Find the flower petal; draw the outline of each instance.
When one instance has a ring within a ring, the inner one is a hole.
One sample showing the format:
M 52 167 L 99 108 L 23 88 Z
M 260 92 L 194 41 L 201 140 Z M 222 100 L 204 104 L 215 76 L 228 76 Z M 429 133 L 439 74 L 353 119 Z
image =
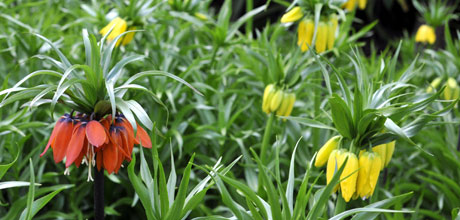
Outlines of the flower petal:
M 141 126 L 137 125 L 137 131 L 136 138 L 138 142 L 140 142 L 141 145 L 146 148 L 151 148 L 152 146 L 151 140 L 148 134 Z
M 118 158 L 118 148 L 115 143 L 110 142 L 110 143 L 104 146 L 102 153 L 104 154 L 102 156 L 104 168 L 109 172 L 107 173 L 111 174 L 115 169 L 117 164 Z
M 79 156 L 83 148 L 86 136 L 85 134 L 86 126 L 82 124 L 80 124 L 75 127 L 75 131 L 73 134 L 68 146 L 68 149 L 66 155 L 66 167 L 69 167 Z
M 62 122 L 62 124 L 59 129 L 59 130 L 56 134 L 56 138 L 52 147 L 53 147 L 53 154 L 55 162 L 57 163 L 61 162 L 66 154 L 68 147 L 69 144 L 71 140 L 72 134 L 74 130 L 74 125 L 73 120 L 69 119 Z
M 94 146 L 99 147 L 105 143 L 107 139 L 105 128 L 97 121 L 95 120 L 91 120 L 86 126 L 86 136 L 88 139 L 89 143 L 93 145 Z
M 40 157 L 42 157 L 47 151 L 51 145 L 51 144 L 55 142 L 55 139 L 56 135 L 58 132 L 62 124 L 63 123 L 59 120 L 58 120 L 55 125 L 52 132 L 48 142 L 46 146 L 44 151 L 40 154 Z

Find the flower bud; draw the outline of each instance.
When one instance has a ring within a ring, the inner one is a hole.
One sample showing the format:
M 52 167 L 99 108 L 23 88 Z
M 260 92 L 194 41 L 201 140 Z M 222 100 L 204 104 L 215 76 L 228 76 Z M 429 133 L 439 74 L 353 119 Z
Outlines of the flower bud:
M 382 159 L 381 160 L 381 166 L 380 166 L 382 170 L 385 166 L 386 150 L 386 144 L 382 144 L 377 146 L 376 146 L 372 148 L 373 152 L 375 152 L 379 154 Z
M 443 94 L 445 100 L 454 100 L 458 98 L 459 96 L 460 90 L 458 85 L 455 79 L 451 77 L 450 77 L 446 83 L 446 87 Z
M 340 136 L 335 136 L 331 138 L 330 138 L 319 150 L 315 160 L 315 166 L 317 167 L 321 167 L 325 165 L 328 160 L 330 155 L 333 150 L 337 149 L 340 140 Z
M 424 24 L 420 26 L 416 33 L 415 41 L 417 42 L 433 44 L 436 40 L 436 35 L 434 30 L 433 27 L 432 27 L 428 25 Z
M 286 112 L 285 111 L 284 116 L 290 116 L 291 113 L 293 109 L 294 104 L 296 100 L 296 95 L 293 93 L 289 93 L 287 96 L 288 102 L 288 106 Z
M 271 112 L 275 112 L 280 106 L 281 102 L 282 101 L 284 92 L 280 89 L 276 91 L 276 92 L 273 96 L 270 101 L 270 110 Z
M 359 160 L 359 172 L 357 182 L 357 194 L 363 199 L 370 198 L 368 197 L 372 196 L 376 186 L 381 168 L 382 160 L 379 154 L 372 152 L 365 152 L 360 155 Z
M 391 142 L 386 144 L 386 154 L 385 163 L 385 167 L 387 167 L 391 159 L 394 152 L 395 146 L 395 141 L 393 141 Z
M 316 50 L 317 53 L 321 53 L 325 51 L 326 49 L 328 33 L 328 27 L 325 23 L 321 22 L 320 22 L 317 29 L 317 33 L 315 46 Z
M 270 105 L 271 99 L 275 93 L 275 88 L 273 84 L 270 84 L 265 87 L 263 98 L 262 109 L 265 113 L 269 114 L 270 112 Z
M 343 159 L 341 160 L 345 161 L 346 157 L 348 160 L 342 173 L 340 177 L 341 180 L 340 185 L 341 190 L 343 199 L 347 202 L 349 202 L 356 190 L 356 186 L 358 175 L 358 171 L 359 165 L 358 160 L 355 154 L 350 152 L 344 152 L 346 153 L 342 154 Z
M 432 82 L 431 82 L 429 87 L 428 87 L 426 91 L 427 93 L 431 93 L 435 90 L 433 89 L 437 89 L 440 84 L 442 80 L 442 78 L 440 77 L 435 78 Z
M 281 23 L 287 23 L 296 21 L 303 17 L 303 13 L 300 7 L 298 6 L 296 7 L 295 7 L 288 12 L 283 15 L 281 19 Z

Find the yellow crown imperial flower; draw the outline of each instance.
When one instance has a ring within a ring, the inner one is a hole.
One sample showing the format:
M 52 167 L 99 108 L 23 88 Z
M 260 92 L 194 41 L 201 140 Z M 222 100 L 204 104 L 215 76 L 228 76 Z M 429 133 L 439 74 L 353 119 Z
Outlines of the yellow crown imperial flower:
M 378 153 L 381 157 L 382 158 L 381 162 L 381 168 L 382 170 L 385 166 L 385 159 L 382 159 L 387 157 L 386 156 L 386 144 L 382 144 L 377 146 L 376 146 L 372 148 L 373 152 L 374 152 Z
M 273 95 L 275 94 L 276 90 L 274 85 L 272 84 L 270 84 L 265 87 L 263 97 L 262 109 L 265 113 L 269 114 L 270 112 L 270 101 Z
M 416 33 L 415 41 L 417 42 L 433 44 L 436 40 L 436 36 L 434 28 L 428 25 L 425 24 L 420 26 Z
M 357 189 L 356 194 L 363 199 L 370 198 L 368 197 L 372 196 L 376 186 L 381 168 L 382 160 L 381 156 L 379 154 L 372 152 L 365 152 L 359 155 L 359 170 L 357 182 Z
M 426 91 L 427 93 L 431 93 L 435 90 L 433 89 L 437 89 L 437 88 L 440 84 L 442 80 L 442 78 L 440 77 L 435 78 L 432 82 L 431 82 L 429 87 L 428 87 Z
M 277 116 L 288 116 L 291 114 L 295 101 L 296 98 L 294 93 L 289 93 L 283 92 L 282 100 L 280 105 L 276 113 Z M 286 121 L 286 119 L 283 119 L 283 121 Z
M 291 10 L 283 15 L 281 19 L 281 23 L 285 23 L 294 22 L 302 18 L 303 17 L 303 13 L 300 7 L 298 6 L 291 9 Z
M 340 177 L 341 180 L 340 185 L 341 190 L 343 199 L 347 202 L 349 202 L 356 190 L 356 185 L 358 177 L 358 170 L 359 166 L 358 159 L 354 153 L 349 152 L 345 152 L 340 156 L 343 157 L 342 161 L 345 161 L 346 157 L 348 160 L 342 173 Z
M 100 34 L 105 35 L 112 29 L 112 30 L 108 36 L 107 35 L 107 40 L 110 41 L 112 41 L 121 34 L 125 32 L 127 28 L 127 22 L 123 19 L 119 17 L 118 17 L 114 19 L 109 23 L 109 24 L 100 30 Z M 121 39 L 117 41 L 116 46 L 120 46 L 119 45 L 122 41 Z M 112 28 L 113 26 L 113 30 Z
M 325 165 L 328 161 L 330 155 L 333 150 L 337 149 L 340 140 L 340 136 L 335 136 L 331 138 L 320 148 L 316 157 L 315 164 L 316 167 L 321 167 Z
M 123 38 L 122 45 L 124 46 L 131 42 L 133 40 L 135 32 L 130 32 L 126 34 Z M 129 31 L 133 31 L 136 30 L 136 27 L 131 27 L 130 26 Z
M 343 4 L 342 7 L 349 11 L 351 11 L 355 9 L 357 5 L 361 10 L 365 9 L 365 8 L 367 4 L 367 0 L 349 0 Z
M 342 149 L 336 149 L 338 150 L 333 150 L 330 154 L 327 163 L 326 174 L 327 184 L 329 184 L 332 179 L 334 175 L 342 165 L 344 161 L 343 153 L 344 155 L 345 151 Z M 333 192 L 337 191 L 339 187 L 339 184 L 337 184 L 334 188 Z
M 391 142 L 386 144 L 386 154 L 385 163 L 385 167 L 387 167 L 391 159 L 394 152 L 395 146 L 395 141 L 393 141 Z M 383 161 L 383 158 L 382 159 Z
M 283 99 L 284 93 L 280 88 L 279 90 L 277 90 L 273 96 L 270 101 L 270 112 L 274 112 L 280 107 L 282 99 Z
M 328 34 L 328 27 L 324 22 L 320 22 L 317 29 L 317 34 L 315 46 L 316 52 L 319 53 L 323 52 L 326 50 Z
M 313 20 L 309 19 L 306 20 L 302 20 L 299 24 L 298 29 L 298 38 L 297 45 L 301 47 L 301 51 L 304 52 L 308 50 L 310 45 L 311 48 L 313 36 L 315 27 L 314 24 Z
M 450 76 L 446 83 L 446 87 L 443 93 L 443 98 L 446 100 L 454 100 L 459 98 L 460 93 L 460 89 L 455 79 L 451 77 Z

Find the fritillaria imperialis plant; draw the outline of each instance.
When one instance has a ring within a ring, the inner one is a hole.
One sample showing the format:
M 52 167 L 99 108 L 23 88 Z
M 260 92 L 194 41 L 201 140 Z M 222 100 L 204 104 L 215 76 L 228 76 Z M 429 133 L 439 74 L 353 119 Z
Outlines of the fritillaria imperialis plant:
M 344 70 L 339 70 L 332 66 L 333 75 L 337 78 L 341 93 L 330 92 L 328 102 L 331 108 L 330 113 L 334 127 L 330 127 L 316 120 L 293 118 L 292 119 L 314 127 L 328 128 L 339 135 L 330 138 L 317 153 L 315 166 L 321 167 L 327 164 L 327 183 L 331 184 L 331 179 L 340 167 L 344 166 L 340 183 L 334 185 L 334 191 L 340 190 L 342 198 L 346 202 L 359 197 L 366 199 L 373 195 L 378 180 L 379 174 L 389 163 L 395 148 L 395 140 L 399 138 L 416 146 L 414 142 L 410 139 L 430 121 L 442 114 L 447 112 L 455 105 L 456 99 L 443 109 L 435 112 L 427 112 L 427 107 L 445 90 L 444 86 L 434 94 L 422 93 L 418 94 L 412 91 L 415 87 L 408 83 L 420 70 L 414 67 L 415 61 L 402 73 L 397 73 L 395 67 L 398 53 L 392 59 L 383 57 L 380 60 L 381 65 L 378 69 L 380 73 L 373 75 L 367 74 L 359 58 L 359 54 L 354 50 L 355 58 L 350 58 L 356 71 L 354 87 L 348 86 L 342 75 L 345 74 Z M 326 86 L 329 92 L 332 85 L 328 84 L 329 80 L 327 74 L 323 74 L 326 78 Z M 328 71 L 323 67 L 323 72 Z M 395 81 L 389 81 L 395 77 Z
M 142 77 L 151 76 L 166 76 L 179 81 L 192 88 L 190 84 L 167 72 L 155 71 L 148 71 L 137 73 L 126 79 L 123 75 L 123 68 L 126 64 L 143 59 L 143 56 L 137 55 L 127 56 L 111 66 L 112 52 L 122 37 L 131 32 L 127 32 L 117 35 L 106 47 L 104 43 L 106 39 L 116 27 L 114 25 L 98 43 L 95 36 L 83 30 L 83 40 L 85 48 L 86 60 L 85 64 L 72 64 L 56 46 L 43 36 L 37 34 L 35 35 L 47 42 L 59 56 L 59 61 L 51 57 L 40 55 L 43 59 L 51 62 L 59 71 L 49 70 L 39 70 L 31 73 L 11 88 L 0 92 L 4 97 L 0 105 L 2 106 L 21 99 L 32 99 L 23 106 L 35 107 L 46 103 L 50 104 L 52 113 L 57 105 L 72 110 L 57 120 L 47 145 L 41 156 L 45 154 L 51 146 L 55 162 L 65 161 L 66 170 L 65 175 L 70 173 L 70 165 L 75 164 L 77 168 L 82 164 L 88 165 L 88 181 L 93 180 L 91 172 L 93 166 L 97 168 L 95 180 L 95 219 L 103 218 L 103 168 L 109 173 L 118 172 L 124 161 L 130 161 L 134 145 L 141 145 L 151 149 L 152 144 L 148 133 L 142 128 L 141 124 L 151 131 L 153 128 L 153 124 L 143 107 L 136 100 L 128 100 L 124 98 L 129 90 L 139 90 L 151 95 L 154 100 L 164 107 L 164 104 L 148 89 L 134 82 Z M 42 84 L 28 88 L 20 86 L 28 80 L 40 75 L 46 75 L 54 78 Z

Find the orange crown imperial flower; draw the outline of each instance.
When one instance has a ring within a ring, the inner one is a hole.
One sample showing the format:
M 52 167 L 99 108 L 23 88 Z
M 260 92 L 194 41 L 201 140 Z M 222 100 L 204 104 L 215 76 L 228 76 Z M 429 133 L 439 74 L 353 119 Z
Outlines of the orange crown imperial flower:
M 74 117 L 72 114 L 66 114 L 57 121 L 44 152 L 40 156 L 44 155 L 51 146 L 55 162 L 59 163 L 65 158 L 66 169 L 74 163 L 78 167 L 83 163 L 87 163 L 89 171 L 88 174 L 88 181 L 93 180 L 91 174 L 91 168 L 95 165 L 99 171 L 102 167 L 107 170 L 109 174 L 118 172 L 124 160 L 130 161 L 133 148 L 135 144 L 140 144 L 144 147 L 151 148 L 152 144 L 149 135 L 141 126 L 137 125 L 137 133 L 135 136 L 133 127 L 122 114 L 116 114 L 114 121 L 110 115 L 100 120 L 94 120 L 86 114 L 77 113 Z M 68 168 L 65 173 L 68 174 Z

